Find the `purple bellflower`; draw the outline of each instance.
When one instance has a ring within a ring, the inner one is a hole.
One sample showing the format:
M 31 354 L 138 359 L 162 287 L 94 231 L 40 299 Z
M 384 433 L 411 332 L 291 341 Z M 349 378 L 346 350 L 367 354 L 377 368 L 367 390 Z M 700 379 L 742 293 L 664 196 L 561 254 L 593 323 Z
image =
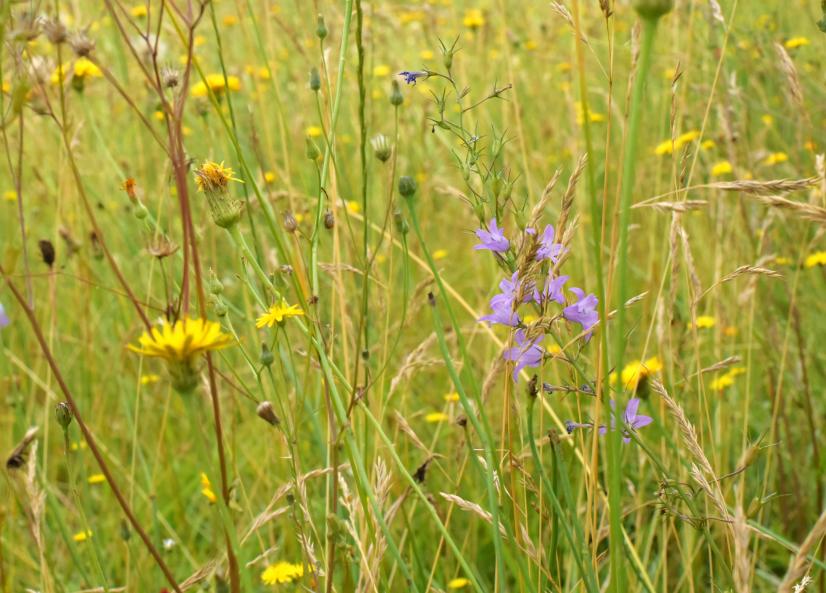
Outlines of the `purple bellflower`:
M 497 222 L 494 217 L 490 222 L 487 230 L 481 228 L 475 231 L 475 235 L 482 242 L 474 247 L 475 250 L 489 250 L 498 253 L 505 253 L 509 248 L 510 244 L 508 240 L 504 235 L 503 230 L 497 226 Z
M 576 302 L 564 308 L 563 313 L 564 318 L 569 321 L 580 324 L 585 332 L 587 330 L 586 340 L 590 339 L 591 333 L 590 329 L 599 321 L 599 317 L 596 308 L 598 301 L 597 297 L 592 294 L 585 295 L 582 289 L 574 287 L 569 290 L 579 298 Z
M 2 304 L 0 302 L 0 328 L 6 327 L 6 326 L 10 325 L 11 321 L 6 312 Z
M 565 304 L 565 300 L 563 292 L 563 288 L 569 277 L 568 275 L 553 277 L 549 275 L 545 283 L 542 293 L 535 286 L 532 296 L 534 301 L 540 303 L 553 301 L 561 304 Z
M 425 78 L 429 77 L 428 72 L 424 71 L 403 71 L 398 73 L 398 75 L 403 77 L 406 84 L 410 85 L 411 84 L 415 86 L 418 78 Z
M 520 289 L 520 281 L 518 277 L 518 273 L 514 272 L 510 279 L 506 278 L 501 281 L 499 285 L 501 293 L 496 295 L 491 299 L 490 304 L 493 314 L 481 317 L 478 321 L 487 321 L 490 323 L 497 323 L 514 327 L 520 323 L 520 318 L 515 312 L 516 306 L 515 302 L 516 296 Z M 527 302 L 529 295 L 526 295 L 522 302 Z
M 544 230 L 540 240 L 540 245 L 535 256 L 537 261 L 549 260 L 553 263 L 556 264 L 560 258 L 566 251 L 562 244 L 554 242 L 555 235 L 555 231 L 552 225 L 547 225 Z
M 623 415 L 623 442 L 627 444 L 632 440 L 630 436 L 630 431 L 635 431 L 652 423 L 653 419 L 649 416 L 637 414 L 641 399 L 637 398 L 630 398 Z M 565 424 L 568 434 L 573 433 L 576 429 L 593 427 L 593 423 L 577 423 L 570 420 L 566 420 Z M 615 430 L 615 420 L 613 411 L 615 408 L 615 402 L 611 400 L 612 415 L 611 420 L 611 430 Z M 601 424 L 598 430 L 600 435 L 604 435 L 608 432 L 608 428 Z
M 520 329 L 515 333 L 515 339 L 517 345 L 505 351 L 503 355 L 504 359 L 510 361 L 514 361 L 517 363 L 513 372 L 513 381 L 518 383 L 518 377 L 521 370 L 526 367 L 536 368 L 541 364 L 544 354 L 544 349 L 537 344 L 542 340 L 542 336 L 538 336 L 532 340 L 526 339 L 524 330 Z

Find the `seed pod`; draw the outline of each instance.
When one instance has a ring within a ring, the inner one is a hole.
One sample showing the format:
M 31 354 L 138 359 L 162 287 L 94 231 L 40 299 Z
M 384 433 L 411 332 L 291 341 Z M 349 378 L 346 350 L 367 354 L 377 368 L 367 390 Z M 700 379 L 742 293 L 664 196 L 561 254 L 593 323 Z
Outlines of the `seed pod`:
M 283 225 L 285 230 L 290 233 L 294 233 L 298 227 L 298 223 L 293 213 L 289 211 L 285 211 L 283 214 Z
M 40 240 L 38 244 L 43 261 L 49 268 L 53 267 L 55 261 L 56 255 L 54 246 L 51 241 L 47 240 Z
M 334 228 L 335 224 L 335 220 L 332 211 L 326 210 L 323 216 L 323 223 L 326 229 L 330 230 L 330 229 Z
M 322 14 L 318 14 L 317 18 L 317 22 L 316 35 L 320 40 L 324 40 L 328 34 L 328 30 L 324 18 Z
M 404 99 L 398 80 L 393 80 L 391 84 L 391 88 L 390 101 L 393 106 L 397 107 L 403 104 Z
M 268 401 L 263 401 L 258 405 L 257 410 L 257 415 L 268 423 L 273 426 L 277 426 L 280 422 L 279 418 L 274 413 L 272 404 Z
M 73 418 L 73 413 L 69 404 L 65 402 L 59 402 L 55 407 L 55 415 L 58 423 L 65 431 L 71 423 Z
M 317 92 L 321 89 L 321 81 L 319 71 L 315 67 L 311 69 L 309 76 L 309 86 L 312 91 Z

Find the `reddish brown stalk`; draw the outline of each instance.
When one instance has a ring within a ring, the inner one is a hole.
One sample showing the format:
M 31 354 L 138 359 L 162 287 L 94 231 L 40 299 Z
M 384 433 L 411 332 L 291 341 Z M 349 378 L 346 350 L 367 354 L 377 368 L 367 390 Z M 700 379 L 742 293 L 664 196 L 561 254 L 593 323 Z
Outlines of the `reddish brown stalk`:
M 0 265 L 0 274 L 3 278 L 26 315 L 34 332 L 35 336 L 60 388 L 71 408 L 73 414 L 89 448 L 95 458 L 111 489 L 128 520 L 140 537 L 170 584 L 176 593 L 183 593 L 174 576 L 134 514 L 131 508 L 114 479 L 113 475 L 105 461 L 90 430 L 89 430 L 49 348 L 39 323 L 36 318 L 33 310 L 27 303 L 25 299 Z

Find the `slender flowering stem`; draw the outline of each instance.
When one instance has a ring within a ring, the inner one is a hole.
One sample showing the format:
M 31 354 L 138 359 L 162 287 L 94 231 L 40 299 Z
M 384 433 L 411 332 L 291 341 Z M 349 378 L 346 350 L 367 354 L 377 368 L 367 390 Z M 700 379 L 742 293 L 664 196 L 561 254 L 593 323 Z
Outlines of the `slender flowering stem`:
M 628 293 L 628 231 L 637 157 L 637 149 L 645 85 L 652 59 L 652 53 L 658 18 L 644 18 L 640 59 L 632 93 L 624 159 L 620 201 L 619 224 L 619 237 L 617 255 L 617 280 L 618 286 L 616 295 L 617 316 L 613 332 L 614 344 L 613 355 L 613 367 L 622 370 L 625 345 L 626 302 Z M 610 536 L 609 540 L 612 590 L 616 593 L 625 593 L 626 585 L 623 557 L 620 497 L 622 489 L 621 476 L 621 431 L 610 431 L 607 437 L 608 453 L 608 488 L 610 515 Z

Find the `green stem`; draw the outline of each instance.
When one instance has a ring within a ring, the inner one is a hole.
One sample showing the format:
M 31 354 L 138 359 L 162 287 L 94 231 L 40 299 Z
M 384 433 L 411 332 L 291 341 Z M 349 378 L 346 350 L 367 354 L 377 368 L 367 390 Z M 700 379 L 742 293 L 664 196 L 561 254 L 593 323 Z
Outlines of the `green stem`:
M 618 285 L 616 302 L 617 316 L 614 328 L 614 348 L 613 367 L 622 370 L 625 345 L 626 302 L 628 293 L 628 260 L 629 256 L 628 233 L 632 196 L 634 186 L 640 123 L 645 85 L 651 63 L 653 46 L 658 22 L 657 18 L 644 18 L 639 65 L 633 87 L 623 163 L 619 219 L 619 237 L 617 255 L 617 279 Z M 610 515 L 610 536 L 609 540 L 612 592 L 617 593 L 626 593 L 625 565 L 623 560 L 621 492 L 621 444 L 622 430 L 609 431 L 607 436 L 608 460 L 608 492 Z

